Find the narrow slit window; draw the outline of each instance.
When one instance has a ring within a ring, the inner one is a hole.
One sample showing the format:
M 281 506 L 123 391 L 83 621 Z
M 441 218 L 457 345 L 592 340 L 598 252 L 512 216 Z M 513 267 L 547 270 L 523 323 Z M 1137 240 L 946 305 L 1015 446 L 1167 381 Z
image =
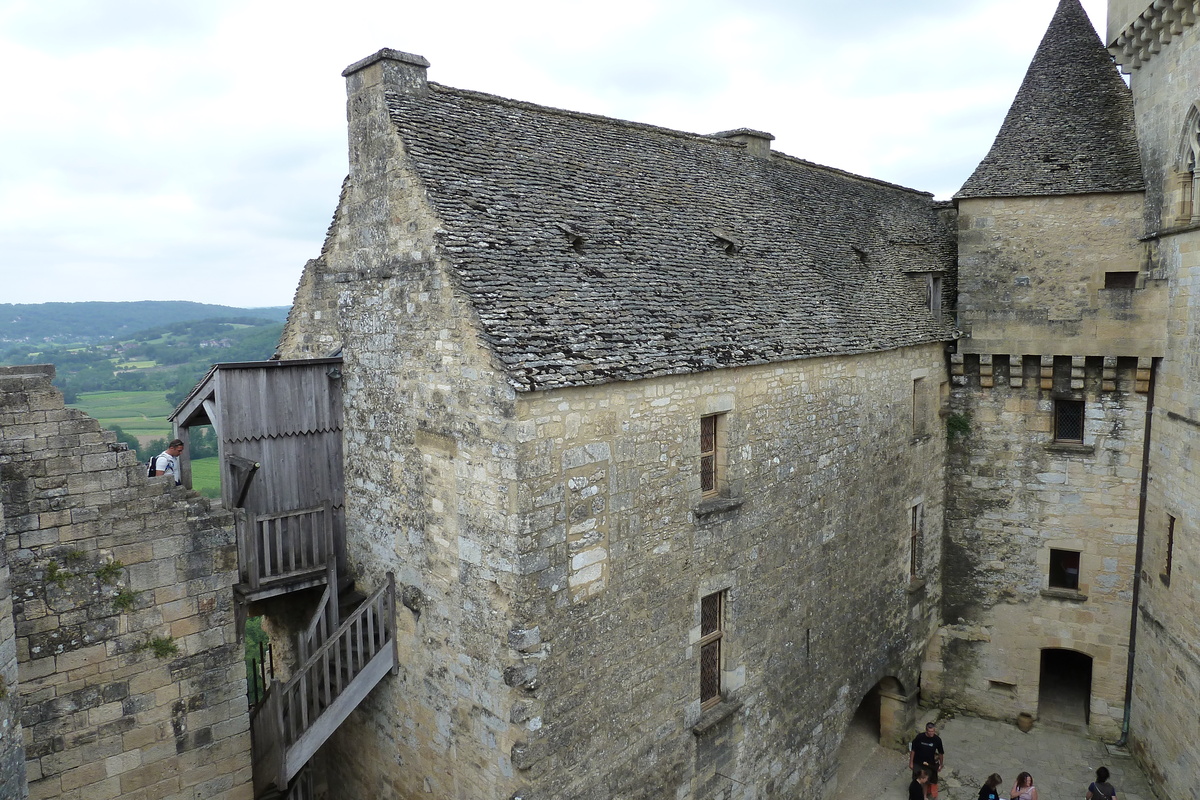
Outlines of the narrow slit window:
M 1077 400 L 1057 399 L 1054 408 L 1055 418 L 1054 423 L 1054 440 L 1058 442 L 1082 443 L 1084 436 L 1084 401 Z
M 1173 550 L 1175 531 L 1176 518 L 1171 515 L 1167 515 L 1167 519 L 1164 563 L 1162 575 L 1163 582 L 1169 586 L 1173 564 Z
M 701 600 L 700 677 L 700 696 L 702 708 L 707 708 L 721 701 L 721 656 L 724 622 L 725 590 L 704 596 Z

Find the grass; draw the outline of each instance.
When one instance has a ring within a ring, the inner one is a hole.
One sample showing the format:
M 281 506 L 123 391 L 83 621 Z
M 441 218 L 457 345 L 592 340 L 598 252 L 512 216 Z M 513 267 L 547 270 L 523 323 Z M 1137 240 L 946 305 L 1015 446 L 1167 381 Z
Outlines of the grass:
M 192 487 L 206 497 L 215 498 L 220 496 L 219 458 L 213 457 L 191 461 L 192 475 Z
M 137 436 L 143 444 L 157 438 L 164 438 L 168 440 L 172 437 L 172 429 L 166 418 L 174 409 L 166 400 L 164 391 L 108 391 L 79 393 L 77 402 L 72 405 L 96 419 L 104 426 L 118 425 L 127 433 Z

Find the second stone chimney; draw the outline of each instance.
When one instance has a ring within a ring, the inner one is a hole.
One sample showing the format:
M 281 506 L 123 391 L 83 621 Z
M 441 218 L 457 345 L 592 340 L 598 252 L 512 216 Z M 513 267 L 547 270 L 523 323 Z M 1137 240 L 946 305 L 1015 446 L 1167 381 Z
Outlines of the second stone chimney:
M 776 139 L 772 134 L 766 132 L 745 128 L 740 128 L 713 134 L 714 138 L 730 139 L 745 144 L 748 153 L 760 158 L 770 158 L 771 152 L 770 142 Z

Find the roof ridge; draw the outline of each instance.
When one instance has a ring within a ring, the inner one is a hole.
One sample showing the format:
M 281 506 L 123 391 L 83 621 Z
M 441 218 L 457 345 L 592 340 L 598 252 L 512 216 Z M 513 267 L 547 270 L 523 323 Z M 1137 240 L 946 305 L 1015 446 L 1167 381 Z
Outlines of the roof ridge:
M 430 82 L 428 85 L 431 91 L 460 96 L 513 108 L 532 110 L 585 121 L 610 124 L 616 127 L 662 134 L 688 140 L 699 140 L 719 146 L 745 150 L 746 144 L 721 136 L 729 130 L 712 134 L 701 134 L 647 123 L 625 120 L 604 115 L 570 110 L 507 97 Z M 893 183 L 880 179 L 812 161 L 777 150 L 771 150 L 771 155 L 790 162 L 877 185 L 901 190 L 921 196 L 932 197 L 934 193 Z

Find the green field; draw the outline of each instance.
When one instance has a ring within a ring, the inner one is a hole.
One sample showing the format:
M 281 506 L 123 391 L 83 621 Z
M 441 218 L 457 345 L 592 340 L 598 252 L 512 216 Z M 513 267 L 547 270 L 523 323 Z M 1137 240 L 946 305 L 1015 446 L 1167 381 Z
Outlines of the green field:
M 166 417 L 175 409 L 167 402 L 164 391 L 102 391 L 80 393 L 74 407 L 80 409 L 106 426 L 119 425 L 125 432 L 138 437 L 143 445 L 156 438 L 171 439 L 172 429 Z
M 220 497 L 219 458 L 211 457 L 191 461 L 192 479 L 192 487 L 206 497 L 215 498 Z

